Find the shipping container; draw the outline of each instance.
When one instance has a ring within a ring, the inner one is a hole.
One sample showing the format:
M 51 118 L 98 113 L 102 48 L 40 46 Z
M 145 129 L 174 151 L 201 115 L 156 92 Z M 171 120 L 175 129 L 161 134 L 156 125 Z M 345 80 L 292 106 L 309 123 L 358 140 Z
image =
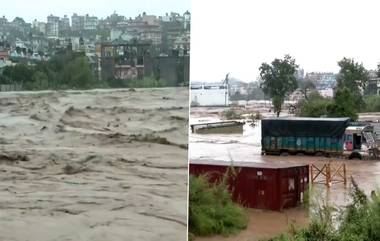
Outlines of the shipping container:
M 262 153 L 265 154 L 299 153 L 324 154 L 343 154 L 343 139 L 345 130 L 349 124 L 349 118 L 307 118 L 290 117 L 286 118 L 269 118 L 261 120 L 262 136 Z
M 227 172 L 227 183 L 232 194 L 233 200 L 241 204 L 246 207 L 279 211 L 286 208 L 295 207 L 303 202 L 304 194 L 308 187 L 309 179 L 309 166 L 305 165 L 282 163 L 264 163 L 242 162 L 236 162 L 214 161 L 190 161 L 189 168 L 190 174 L 197 176 L 205 174 L 210 183 L 220 182 Z

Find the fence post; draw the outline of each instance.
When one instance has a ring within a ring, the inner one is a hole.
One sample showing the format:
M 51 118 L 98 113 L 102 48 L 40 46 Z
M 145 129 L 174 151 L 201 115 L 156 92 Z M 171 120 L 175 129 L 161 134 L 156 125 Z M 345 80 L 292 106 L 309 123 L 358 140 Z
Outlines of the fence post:
M 331 173 L 330 164 L 332 163 L 328 162 L 330 163 L 326 164 L 326 183 L 327 187 L 330 187 L 331 183 Z
M 347 182 L 346 175 L 346 166 L 344 162 L 343 165 L 343 170 L 344 180 L 344 184 L 345 186 Z
M 314 180 L 313 175 L 313 164 L 311 164 L 310 167 L 311 183 L 312 185 Z

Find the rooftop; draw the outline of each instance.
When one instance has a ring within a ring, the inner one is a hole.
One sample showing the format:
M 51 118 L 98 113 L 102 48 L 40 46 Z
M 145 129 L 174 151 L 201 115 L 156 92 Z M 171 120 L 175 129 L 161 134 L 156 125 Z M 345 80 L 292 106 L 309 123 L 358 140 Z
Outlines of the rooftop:
M 262 120 L 282 120 L 299 121 L 346 121 L 350 119 L 346 117 L 338 118 L 327 118 L 309 117 L 277 117 L 272 117 L 270 118 L 265 118 Z
M 190 160 L 189 163 L 191 165 L 205 165 L 224 166 L 245 167 L 259 168 L 268 169 L 279 169 L 297 167 L 308 167 L 308 165 L 291 163 L 278 161 L 276 162 L 269 163 L 249 162 L 238 162 L 211 160 Z

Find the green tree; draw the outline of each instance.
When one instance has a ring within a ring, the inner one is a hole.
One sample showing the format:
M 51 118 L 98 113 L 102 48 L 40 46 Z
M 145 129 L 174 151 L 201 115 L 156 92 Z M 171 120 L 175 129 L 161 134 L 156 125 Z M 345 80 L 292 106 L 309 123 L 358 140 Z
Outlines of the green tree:
M 369 112 L 380 112 L 380 96 L 378 95 L 372 95 L 365 97 L 364 102 L 365 102 L 365 106 L 364 111 Z
M 316 90 L 314 89 L 316 88 L 314 83 L 310 80 L 306 79 L 307 80 L 303 80 L 298 82 L 298 87 L 299 85 L 300 90 L 304 96 L 305 99 L 307 100 L 309 96 L 308 95 L 312 90 Z
M 327 107 L 328 116 L 331 117 L 349 117 L 353 120 L 356 120 L 358 117 L 357 110 L 358 112 L 356 101 L 356 96 L 346 87 L 342 88 L 344 89 L 339 89 L 335 94 L 334 99 L 334 103 L 328 106 Z
M 50 88 L 49 87 L 49 80 L 47 74 L 43 73 L 45 72 L 38 71 L 34 73 L 33 77 L 34 85 L 34 89 L 42 90 Z
M 334 103 L 332 99 L 325 98 L 321 96 L 318 92 L 312 92 L 307 99 L 302 100 L 298 105 L 298 116 L 305 117 L 320 117 L 327 116 L 328 112 L 327 111 L 328 106 L 329 106 Z
M 69 62 L 63 70 L 62 77 L 61 86 L 65 87 L 69 87 L 81 89 L 85 89 L 93 87 L 96 83 L 96 81 L 90 66 L 86 57 L 81 56 L 76 58 L 72 61 Z
M 295 63 L 295 59 L 288 55 L 285 55 L 284 59 L 275 59 L 271 64 L 263 63 L 262 64 L 259 69 L 260 71 L 260 76 L 263 81 L 261 87 L 266 95 L 270 96 L 272 98 L 272 102 L 274 109 L 278 117 L 280 114 L 282 105 L 286 97 L 295 90 L 297 89 L 297 83 L 295 75 L 296 70 L 298 67 Z
M 361 90 L 364 90 L 368 82 L 369 78 L 369 72 L 365 69 L 363 65 L 356 62 L 352 59 L 347 58 L 343 58 L 342 60 L 337 63 L 340 68 L 337 78 L 337 86 L 338 90 L 340 89 L 347 88 L 352 94 L 354 98 L 355 109 L 359 109 L 364 106 L 364 102 L 362 97 Z

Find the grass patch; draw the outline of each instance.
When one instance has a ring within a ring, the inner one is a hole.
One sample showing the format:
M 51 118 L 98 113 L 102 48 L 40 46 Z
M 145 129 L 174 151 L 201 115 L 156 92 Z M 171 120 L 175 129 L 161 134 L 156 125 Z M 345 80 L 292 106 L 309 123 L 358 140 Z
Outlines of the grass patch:
M 190 174 L 189 193 L 189 239 L 194 236 L 192 235 L 205 236 L 220 234 L 226 236 L 234 234 L 247 227 L 248 219 L 244 209 L 232 201 L 231 193 L 228 189 L 225 179 L 218 183 L 212 184 L 208 182 L 207 176 L 202 176 L 196 177 Z

